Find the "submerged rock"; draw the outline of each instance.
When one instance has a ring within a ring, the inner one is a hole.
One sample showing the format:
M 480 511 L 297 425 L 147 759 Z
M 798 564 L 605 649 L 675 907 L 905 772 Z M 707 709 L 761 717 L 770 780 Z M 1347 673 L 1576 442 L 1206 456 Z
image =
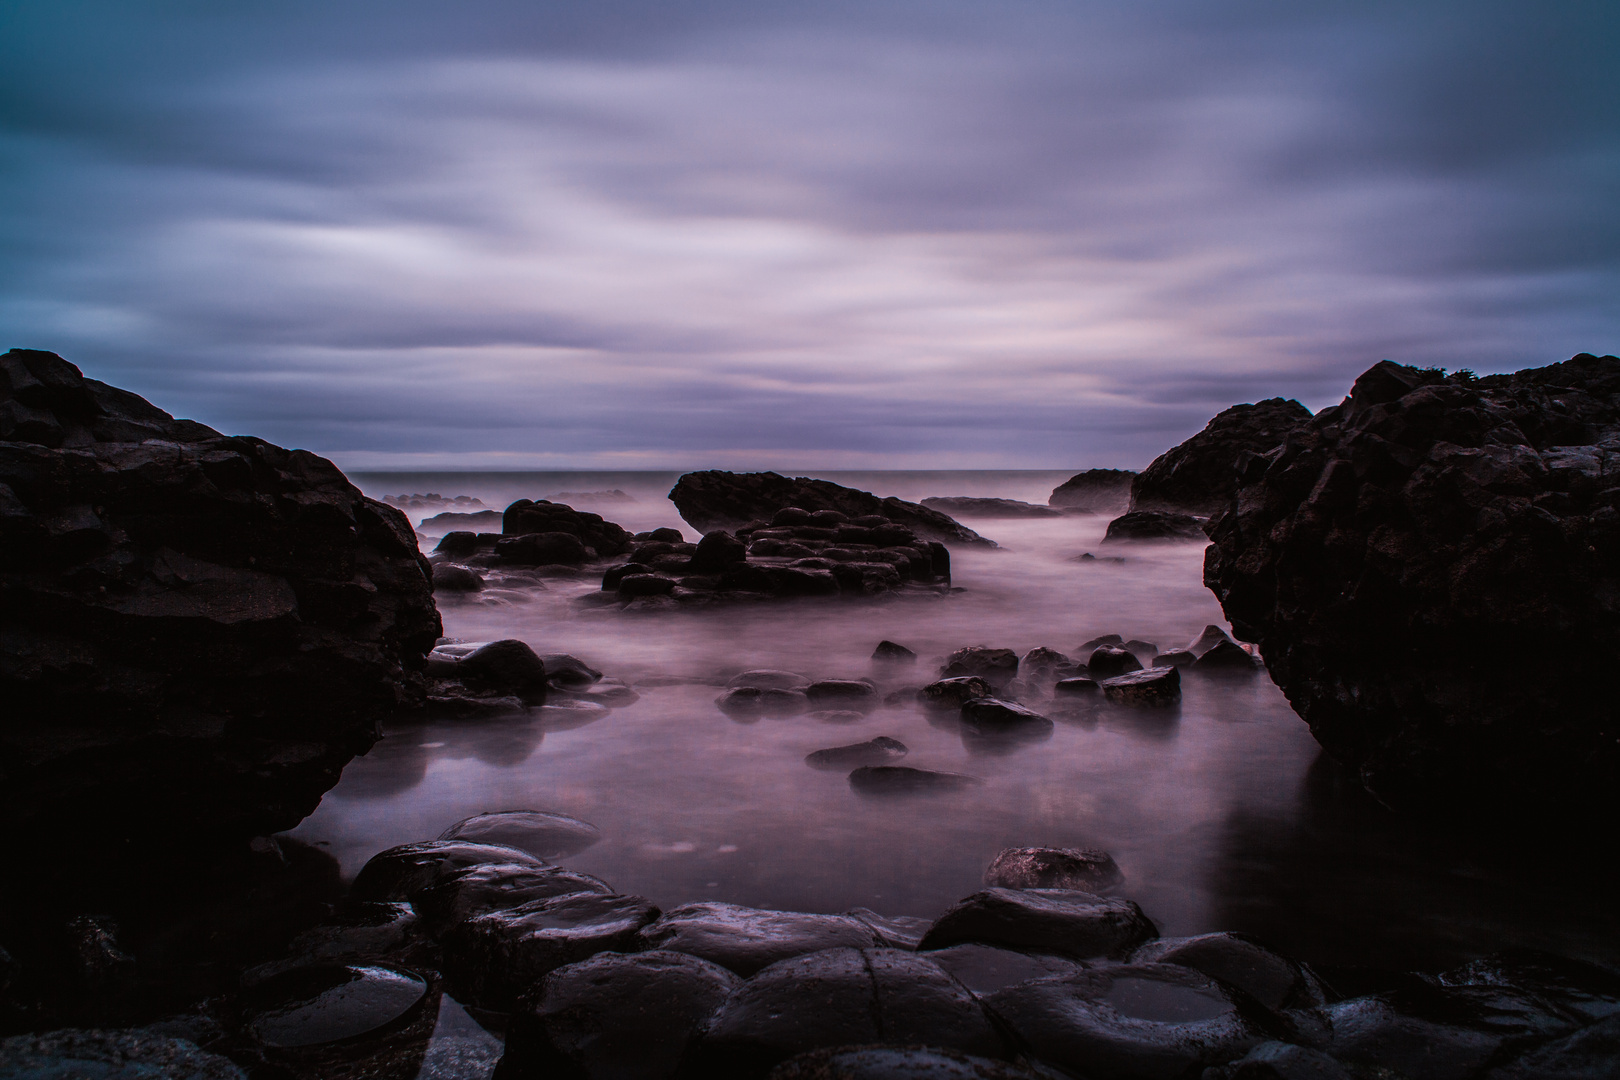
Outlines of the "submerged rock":
M 273 1048 L 288 1049 L 316 1046 L 357 1038 L 396 1023 L 421 1005 L 428 993 L 428 982 L 411 971 L 378 964 L 327 964 L 298 967 L 273 976 L 249 988 L 243 1000 L 244 1030 L 259 1043 Z
M 992 1058 L 1005 1054 L 1003 1042 L 978 999 L 965 987 L 928 960 L 901 950 L 836 948 L 782 961 L 764 969 L 735 991 L 713 1016 L 693 1059 L 695 1075 L 761 1075 L 776 1064 L 802 1052 L 889 1041 L 898 1044 L 924 1044 Z
M 51 353 L 16 349 L 0 356 L 0 624 L 0 693 L 8 717 L 0 741 L 0 820 L 19 841 L 44 851 L 140 851 L 144 862 L 167 850 L 197 852 L 290 828 L 313 810 L 349 760 L 375 743 L 381 720 L 424 698 L 424 658 L 442 631 L 432 597 L 429 567 L 402 512 L 367 498 L 325 459 L 174 418 L 133 394 L 84 377 L 74 365 Z
M 1329 754 L 1359 769 L 1367 789 L 1391 806 L 1461 814 L 1614 806 L 1620 787 L 1620 756 L 1609 684 L 1620 655 L 1620 612 L 1610 598 L 1620 560 L 1620 358 L 1582 355 L 1562 364 L 1473 380 L 1382 362 L 1360 376 L 1346 401 L 1300 426 L 1274 454 L 1244 459 L 1240 484 L 1212 525 L 1204 575 L 1239 637 L 1259 643 L 1269 671 Z
M 609 952 L 552 971 L 514 1013 L 500 1069 L 502 1080 L 541 1080 L 562 1075 L 587 1078 L 669 1077 L 675 1074 L 689 1048 L 717 1008 L 743 983 L 740 978 L 721 966 L 686 953 L 658 950 L 631 955 Z
M 906 526 L 921 536 L 938 541 L 994 547 L 992 543 L 939 512 L 894 498 L 881 498 L 823 480 L 804 478 L 789 479 L 772 472 L 742 474 L 719 471 L 685 473 L 668 495 L 683 518 L 701 530 L 733 529 L 758 520 L 768 520 L 787 507 L 809 511 L 833 510 L 853 518 L 882 516 L 886 521 Z
M 869 741 L 815 751 L 805 757 L 805 763 L 813 768 L 827 770 L 846 770 L 858 767 L 888 764 L 903 758 L 908 752 L 907 747 L 898 740 L 884 736 L 879 736 Z
M 1003 849 L 987 867 L 983 880 L 987 887 L 1011 889 L 1059 889 L 1098 893 L 1123 883 L 1123 875 L 1112 856 L 1101 850 L 1067 848 L 1024 847 Z
M 882 944 L 873 928 L 855 917 L 757 909 L 728 903 L 702 902 L 674 908 L 640 932 L 639 946 L 648 949 L 666 949 L 701 957 L 746 977 L 783 959 L 837 947 L 869 948 Z
M 1139 944 L 1157 936 L 1155 928 L 1134 902 L 1073 890 L 988 888 L 959 901 L 938 918 L 918 948 L 924 950 L 972 942 L 1079 957 L 1122 957 Z
M 869 711 L 877 707 L 879 699 L 876 689 L 868 682 L 845 680 L 823 680 L 810 684 L 804 691 L 812 707 L 842 706 L 860 711 Z

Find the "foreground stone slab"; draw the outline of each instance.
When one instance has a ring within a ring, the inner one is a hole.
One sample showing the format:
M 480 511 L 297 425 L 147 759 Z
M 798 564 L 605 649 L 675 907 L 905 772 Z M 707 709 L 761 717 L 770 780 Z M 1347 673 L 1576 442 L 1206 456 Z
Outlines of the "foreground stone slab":
M 1067 848 L 1025 847 L 1004 849 L 991 861 L 984 874 L 984 884 L 989 887 L 1012 889 L 1057 889 L 1099 893 L 1122 883 L 1124 875 L 1111 855 L 1101 850 Z
M 545 977 L 534 994 L 524 1000 L 514 1014 L 499 1072 L 503 1080 L 542 1080 L 557 1076 L 658 1080 L 675 1075 L 687 1050 L 712 1015 L 743 982 L 738 976 L 717 964 L 685 953 L 657 950 L 635 954 L 608 952 L 558 969 Z
M 983 995 L 1031 980 L 1073 974 L 1085 969 L 1079 961 L 1053 955 L 1005 949 L 983 944 L 969 943 L 928 951 L 926 957 L 956 978 L 976 994 Z
M 764 969 L 735 991 L 714 1015 L 693 1059 L 698 1075 L 762 1076 L 773 1066 L 797 1054 L 818 1049 L 884 1042 L 931 1045 L 991 1058 L 1005 1054 L 1004 1044 L 975 995 L 940 968 L 917 954 L 896 950 L 838 948 L 785 960 Z
M 1139 944 L 1157 936 L 1156 929 L 1133 901 L 1068 890 L 989 888 L 963 899 L 940 916 L 918 947 L 922 951 L 971 942 L 1078 957 L 1122 957 Z
M 680 906 L 666 913 L 638 936 L 641 948 L 667 949 L 702 957 L 746 977 L 778 961 L 795 956 L 841 946 L 860 948 L 876 947 L 882 943 L 873 928 L 851 916 L 777 911 L 717 902 L 704 902 Z
M 66 1029 L 38 1034 L 20 1035 L 0 1041 L 0 1075 L 25 1080 L 73 1080 L 78 1077 L 144 1080 L 247 1080 L 245 1073 L 227 1058 L 203 1051 L 188 1040 L 162 1037 L 138 1031 Z

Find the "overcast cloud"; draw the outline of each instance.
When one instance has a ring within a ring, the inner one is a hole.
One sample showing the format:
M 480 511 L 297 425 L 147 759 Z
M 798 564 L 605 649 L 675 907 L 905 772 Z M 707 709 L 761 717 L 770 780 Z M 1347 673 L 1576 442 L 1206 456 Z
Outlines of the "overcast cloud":
M 1613 4 L 895 3 L 820 6 L 659 2 L 278 5 L 144 4 L 24 0 L 0 16 L 0 343 L 50 349 L 176 413 L 325 454 L 350 467 L 1138 467 L 1231 403 L 1282 394 L 1320 408 L 1377 359 L 1497 372 L 1620 347 L 1620 8 Z

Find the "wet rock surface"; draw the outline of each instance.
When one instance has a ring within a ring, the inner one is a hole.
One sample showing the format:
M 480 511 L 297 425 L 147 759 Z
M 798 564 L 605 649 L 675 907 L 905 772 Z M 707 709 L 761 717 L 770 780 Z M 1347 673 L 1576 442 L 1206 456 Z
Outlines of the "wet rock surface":
M 1233 475 L 1237 486 L 1212 526 L 1204 576 L 1240 637 L 1258 642 L 1272 676 L 1328 752 L 1359 769 L 1367 789 L 1390 805 L 1435 812 L 1613 804 L 1620 782 L 1620 753 L 1607 683 L 1620 651 L 1620 616 L 1608 598 L 1620 567 L 1620 511 L 1614 504 L 1620 470 L 1620 358 L 1582 355 L 1562 364 L 1474 380 L 1382 362 L 1359 377 L 1346 400 L 1297 428 L 1273 454 L 1246 457 Z M 1557 679 L 1525 679 L 1523 672 L 1555 670 Z M 1496 658 L 1512 642 L 1513 664 Z
M 199 1049 L 191 1041 L 138 1031 L 68 1029 L 37 1034 L 21 1035 L 0 1041 L 0 1075 L 18 1080 L 150 1080 L 246 1080 L 247 1074 L 228 1059 Z
M 1252 939 L 1233 933 L 1212 933 L 1190 937 L 1158 939 L 1141 946 L 1131 956 L 1132 963 L 1167 963 L 1188 967 L 1240 989 L 1272 1011 L 1321 1007 L 1326 1000 L 1323 988 L 1313 974 L 1295 962 L 1279 955 Z
M 177 420 L 135 395 L 84 377 L 55 354 L 14 349 L 0 358 L 0 569 L 5 601 L 0 607 L 0 685 L 9 718 L 0 737 L 0 820 L 27 844 L 118 850 L 138 836 L 146 853 L 181 839 L 191 852 L 290 827 L 312 810 L 348 760 L 375 742 L 380 720 L 423 694 L 422 659 L 441 631 L 426 564 L 403 513 L 366 497 L 326 460 L 249 437 L 227 437 L 193 421 Z
M 940 671 L 941 679 L 969 677 L 980 677 L 995 687 L 1003 687 L 1018 675 L 1020 662 L 1017 653 L 1010 649 L 981 646 L 971 646 L 956 651 L 949 656 Z
M 799 508 L 808 514 L 819 511 L 833 511 L 852 519 L 874 516 L 905 527 L 927 540 L 988 546 L 996 545 L 939 512 L 895 498 L 884 498 L 822 480 L 784 477 L 775 473 L 737 473 L 710 471 L 684 474 L 668 495 L 683 518 L 701 530 L 736 529 L 755 521 L 770 521 L 785 508 Z
M 515 1011 L 500 1072 L 502 1080 L 541 1080 L 554 1076 L 662 1078 L 674 1075 L 688 1050 L 710 1018 L 743 981 L 727 969 L 700 957 L 664 949 L 636 954 L 608 952 L 552 972 Z
M 536 867 L 548 866 L 546 861 L 516 848 L 457 839 L 422 842 L 396 846 L 374 855 L 362 868 L 351 887 L 351 895 L 360 900 L 387 902 L 405 901 L 446 874 L 480 864 L 526 865 Z
M 1104 543 L 1136 541 L 1205 541 L 1204 519 L 1188 514 L 1157 510 L 1133 510 L 1110 522 L 1104 537 Z
M 1113 704 L 1135 708 L 1165 708 L 1179 704 L 1182 695 L 1179 669 L 1174 666 L 1148 668 L 1104 680 L 1099 684 L 1106 699 Z
M 882 944 L 873 928 L 855 917 L 766 910 L 725 903 L 709 902 L 685 905 L 671 910 L 641 932 L 639 943 L 641 948 L 670 950 L 702 957 L 745 977 L 786 958 L 836 947 L 868 948 Z
M 764 1076 L 771 1067 L 799 1053 L 823 1048 L 877 1043 L 922 1044 L 992 1058 L 1005 1054 L 1004 1043 L 976 997 L 965 987 L 925 958 L 901 950 L 835 948 L 783 961 L 764 969 L 735 991 L 713 1016 L 694 1057 L 694 1068 L 702 1075 Z
M 245 997 L 246 1032 L 268 1047 L 288 1049 L 332 1043 L 363 1036 L 401 1020 L 421 1005 L 428 992 L 428 983 L 416 973 L 381 965 L 326 965 L 301 966 L 281 973 L 253 986 Z
M 1157 936 L 1154 926 L 1134 902 L 1074 890 L 989 888 L 965 898 L 939 916 L 919 946 L 922 951 L 965 943 L 980 943 L 1015 949 L 1025 949 L 1080 958 L 1124 956 L 1141 943 Z
M 879 736 L 865 742 L 818 750 L 806 756 L 805 763 L 813 768 L 825 770 L 849 770 L 859 767 L 889 764 L 899 760 L 908 753 L 908 748 L 898 740 L 884 736 Z
M 915 698 L 926 707 L 942 709 L 957 710 L 970 701 L 993 696 L 996 690 L 989 681 L 977 676 L 961 676 L 938 680 L 919 689 Z
M 1085 969 L 1083 964 L 1070 958 L 1034 952 L 1026 952 L 969 942 L 926 952 L 926 958 L 938 965 L 976 994 L 984 995 L 1031 980 L 1068 975 Z
M 997 855 L 986 869 L 983 880 L 987 887 L 1014 889 L 1057 889 L 1099 893 L 1123 883 L 1124 876 L 1113 857 L 1107 852 L 1088 849 L 1027 847 L 1005 849 Z
M 456 823 L 445 830 L 438 839 L 446 841 L 459 840 L 516 848 L 542 859 L 553 859 L 575 854 L 592 846 L 600 840 L 600 831 L 592 824 L 563 814 L 530 810 L 514 810 L 479 814 Z

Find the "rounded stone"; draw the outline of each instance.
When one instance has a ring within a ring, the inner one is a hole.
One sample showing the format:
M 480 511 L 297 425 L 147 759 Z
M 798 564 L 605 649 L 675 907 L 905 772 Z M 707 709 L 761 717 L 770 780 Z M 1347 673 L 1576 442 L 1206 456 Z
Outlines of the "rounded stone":
M 1060 889 L 1099 893 L 1122 883 L 1123 875 L 1114 859 L 1107 852 L 1088 849 L 1028 847 L 1003 849 L 987 867 L 983 878 L 985 886 L 1013 889 Z
M 600 831 L 588 822 L 559 813 L 530 810 L 510 810 L 482 813 L 462 820 L 448 827 L 440 836 L 440 841 L 458 840 L 516 848 L 542 859 L 561 858 L 588 849 L 600 840 Z

